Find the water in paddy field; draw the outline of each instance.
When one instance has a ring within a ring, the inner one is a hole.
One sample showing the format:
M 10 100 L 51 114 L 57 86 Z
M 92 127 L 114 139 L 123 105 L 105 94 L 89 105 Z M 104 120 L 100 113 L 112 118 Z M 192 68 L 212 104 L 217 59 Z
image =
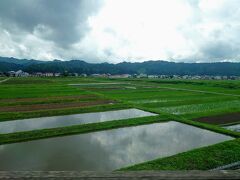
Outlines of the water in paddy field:
M 147 125 L 123 128 L 85 134 L 76 135 L 39 140 L 5 145 L 0 145 L 0 171 L 7 170 L 39 170 L 43 171 L 54 170 L 59 170 L 98 171 L 111 171 L 123 167 L 162 157 L 168 156 L 193 149 L 233 139 L 231 137 L 206 130 L 172 121 L 168 122 Z
M 226 128 L 226 129 L 238 132 L 240 132 L 240 124 L 236 124 L 238 125 L 225 126 L 224 128 Z
M 0 133 L 10 133 L 23 131 L 27 131 L 39 129 L 52 128 L 69 126 L 73 125 L 84 124 L 102 122 L 114 120 L 119 120 L 133 118 L 158 115 L 152 113 L 143 111 L 138 109 L 128 109 L 124 110 L 110 111 L 103 112 L 87 113 L 72 115 L 58 116 L 50 117 L 36 118 L 21 120 L 10 121 L 0 122 Z

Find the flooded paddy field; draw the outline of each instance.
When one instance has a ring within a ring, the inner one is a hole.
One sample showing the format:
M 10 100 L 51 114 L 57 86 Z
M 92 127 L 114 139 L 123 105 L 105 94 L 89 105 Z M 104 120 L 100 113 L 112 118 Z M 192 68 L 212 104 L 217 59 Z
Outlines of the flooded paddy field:
M 240 124 L 235 124 L 237 125 L 225 126 L 223 127 L 225 128 L 232 131 L 240 132 Z
M 136 109 L 124 109 L 126 110 L 109 111 L 103 112 L 87 113 L 71 115 L 60 116 L 48 117 L 36 118 L 21 120 L 10 121 L 0 122 L 0 133 L 11 133 L 15 132 L 28 131 L 40 129 L 47 129 L 52 128 L 69 126 L 83 124 L 96 123 L 109 121 L 114 120 L 118 120 L 134 118 L 140 117 L 153 116 L 157 114 L 155 114 Z
M 153 166 L 142 165 L 143 170 L 149 167 L 169 170 L 190 169 L 209 169 L 236 161 L 240 161 L 239 132 L 229 129 L 224 129 L 222 125 L 239 122 L 240 102 L 240 81 L 219 81 L 185 80 L 137 79 L 81 78 L 75 77 L 49 78 L 12 78 L 0 84 L 0 141 L 0 156 L 2 169 L 22 170 L 20 169 L 47 170 L 61 169 L 66 170 L 111 170 L 160 158 Z M 122 109 L 135 109 L 135 111 L 126 112 Z M 194 149 L 201 147 L 196 156 Z M 162 158 L 172 156 L 169 160 Z M 133 119 L 123 120 L 122 119 L 137 117 Z M 186 151 L 186 155 L 178 154 Z M 96 156 L 98 151 L 101 156 Z M 189 166 L 194 162 L 194 167 Z M 113 114 L 117 111 L 122 113 Z M 99 167 L 98 161 L 102 163 Z M 229 142 L 232 138 L 237 138 Z M 224 142 L 223 146 L 220 142 Z M 41 140 L 36 139 L 46 138 Z
M 4 145 L 0 145 L 0 170 L 63 170 L 94 171 L 109 171 L 142 162 L 152 160 L 156 158 L 169 156 L 196 148 L 205 146 L 233 139 L 231 137 L 206 130 L 175 122 L 170 121 L 170 122 L 139 126 L 98 132 L 86 134 L 63 137 L 53 138 L 42 140 Z

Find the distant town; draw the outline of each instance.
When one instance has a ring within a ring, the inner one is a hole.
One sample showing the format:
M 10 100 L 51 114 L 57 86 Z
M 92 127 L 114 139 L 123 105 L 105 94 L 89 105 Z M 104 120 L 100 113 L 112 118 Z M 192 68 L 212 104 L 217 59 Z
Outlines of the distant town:
M 0 72 L 0 76 L 4 77 L 62 77 L 66 76 L 71 77 L 96 77 L 115 78 L 137 78 L 162 79 L 180 79 L 199 80 L 240 80 L 240 76 L 219 76 L 201 75 L 158 75 L 138 74 L 125 74 L 113 75 L 108 73 L 106 74 L 90 74 L 88 75 L 84 73 L 81 74 L 77 73 L 71 73 L 67 72 L 67 71 L 63 73 L 41 72 L 30 73 L 22 71 L 23 70 L 20 70 L 16 71 L 12 71 L 4 72 Z

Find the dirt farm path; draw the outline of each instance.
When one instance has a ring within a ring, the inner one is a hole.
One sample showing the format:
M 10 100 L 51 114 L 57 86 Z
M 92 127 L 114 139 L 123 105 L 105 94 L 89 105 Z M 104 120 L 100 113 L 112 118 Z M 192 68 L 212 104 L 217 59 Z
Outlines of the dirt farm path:
M 3 80 L 0 81 L 0 83 L 8 81 L 8 80 L 12 78 L 10 77 L 8 78 L 7 78 Z

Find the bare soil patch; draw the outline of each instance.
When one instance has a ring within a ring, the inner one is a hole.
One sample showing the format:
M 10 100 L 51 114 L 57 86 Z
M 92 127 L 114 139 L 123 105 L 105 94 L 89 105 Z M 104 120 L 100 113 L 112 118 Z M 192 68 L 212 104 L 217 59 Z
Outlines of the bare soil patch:
M 238 122 L 240 121 L 240 112 L 236 112 L 238 113 L 233 113 L 221 115 L 214 116 L 204 117 L 198 118 L 193 120 L 200 122 L 211 124 L 224 124 Z
M 64 100 L 79 99 L 84 99 L 98 97 L 94 95 L 81 95 L 79 96 L 57 96 L 51 97 L 35 98 L 23 98 L 7 99 L 0 99 L 0 102 L 26 102 L 41 101 L 56 100 Z
M 114 101 L 106 100 L 98 100 L 96 101 L 86 102 L 68 103 L 63 103 L 45 104 L 28 105 L 20 106 L 13 106 L 1 107 L 0 112 L 20 112 L 33 111 L 42 110 L 59 109 L 69 108 L 84 107 L 98 105 L 100 105 L 114 103 Z

